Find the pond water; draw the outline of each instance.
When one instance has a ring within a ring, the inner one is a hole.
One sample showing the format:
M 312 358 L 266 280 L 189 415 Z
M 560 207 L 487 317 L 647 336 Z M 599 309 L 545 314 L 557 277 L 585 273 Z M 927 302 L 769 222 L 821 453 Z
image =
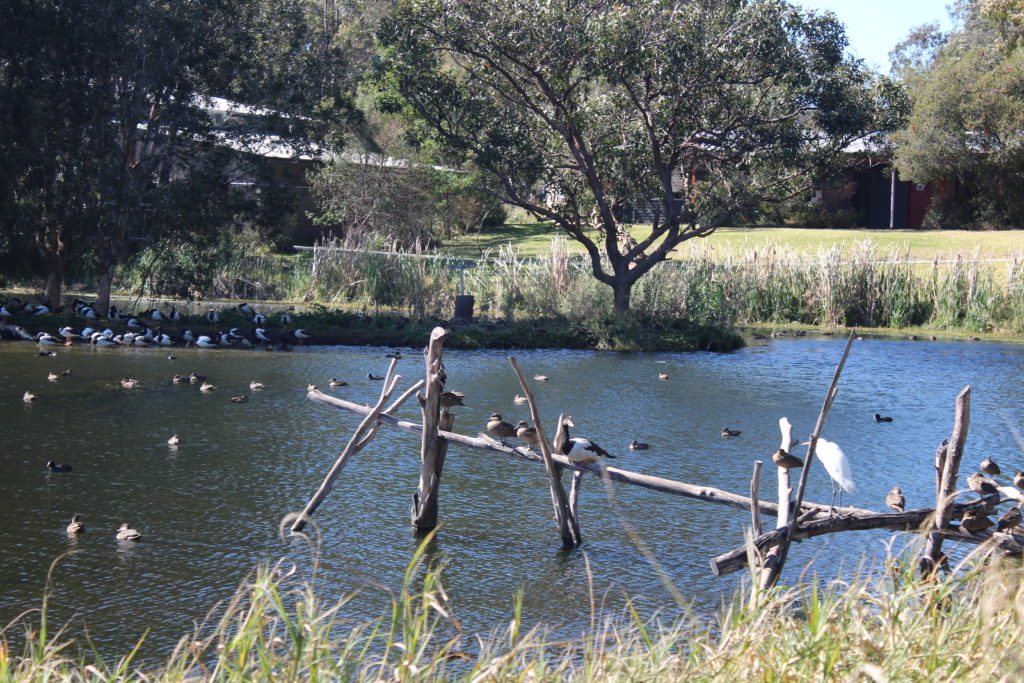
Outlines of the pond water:
M 4 437 L 0 460 L 0 624 L 40 603 L 48 567 L 66 552 L 53 571 L 50 623 L 68 623 L 71 636 L 87 630 L 102 655 L 121 655 L 148 630 L 142 657 L 156 662 L 218 602 L 226 600 L 258 563 L 292 555 L 308 567 L 309 551 L 277 534 L 283 515 L 302 509 L 361 418 L 305 399 L 306 386 L 336 376 L 352 383 L 332 392 L 356 402 L 373 402 L 381 386 L 365 377 L 386 370 L 383 348 L 301 348 L 292 353 L 185 350 L 125 349 L 57 348 L 57 358 L 39 356 L 34 344 L 0 343 L 0 409 Z M 731 596 L 742 576 L 714 578 L 707 559 L 740 544 L 748 513 L 621 485 L 613 506 L 595 480 L 586 480 L 579 507 L 584 545 L 575 551 L 561 551 L 542 466 L 454 446 L 448 454 L 441 493 L 441 528 L 428 556 L 446 565 L 445 581 L 456 615 L 468 632 L 484 632 L 508 622 L 517 591 L 524 590 L 524 621 L 546 623 L 570 637 L 590 623 L 589 587 L 613 610 L 631 596 L 644 611 L 676 612 L 670 591 L 649 558 L 697 610 L 708 614 Z M 578 429 L 618 456 L 617 466 L 744 493 L 755 458 L 766 460 L 778 443 L 777 419 L 788 415 L 799 437 L 809 435 L 845 340 L 822 338 L 769 342 L 730 354 L 623 353 L 543 350 L 514 352 L 527 375 L 548 374 L 551 381 L 534 384 L 549 433 L 559 412 L 572 413 Z M 846 450 L 858 489 L 843 502 L 879 510 L 891 485 L 901 485 L 910 507 L 932 505 L 934 448 L 950 433 L 955 396 L 966 383 L 974 387 L 965 472 L 990 455 L 1008 472 L 1024 468 L 1024 454 L 1015 434 L 1024 422 L 1024 345 L 867 340 L 855 343 L 823 434 Z M 327 599 L 362 588 L 343 616 L 356 622 L 381 615 L 418 543 L 408 524 L 410 500 L 418 478 L 418 438 L 383 427 L 374 442 L 354 459 L 316 515 L 320 532 L 319 577 Z M 445 354 L 449 388 L 465 391 L 468 407 L 456 409 L 455 431 L 475 434 L 494 410 L 515 421 L 529 414 L 511 401 L 519 388 L 504 351 L 450 352 Z M 865 563 L 877 566 L 893 536 L 881 531 L 812 539 L 794 547 L 783 581 L 794 580 L 810 561 L 827 578 Z M 222 389 L 207 395 L 169 378 L 196 370 Z M 818 465 L 811 472 L 808 499 L 829 502 L 828 477 Z M 142 542 L 124 545 L 113 539 L 122 520 L 143 531 Z M 420 353 L 410 350 L 398 369 L 408 379 L 423 375 Z M 82 514 L 89 531 L 75 540 L 63 532 L 73 512 Z M 72 473 L 48 473 L 43 464 L 49 459 L 74 464 Z M 775 469 L 766 466 L 761 495 L 774 497 Z M 649 451 L 629 452 L 633 437 L 653 444 Z M 139 379 L 139 387 L 127 391 L 118 382 L 124 375 Z M 722 439 L 722 426 L 743 430 L 738 438 Z M 639 549 L 623 528 L 633 528 L 647 546 Z M 894 423 L 874 423 L 875 412 L 894 416 Z M 268 385 L 262 393 L 247 390 L 251 379 Z M 31 405 L 21 401 L 26 389 L 39 396 Z M 173 450 L 165 442 L 176 433 L 183 443 Z M 406 407 L 400 414 L 418 420 L 418 410 Z M 73 374 L 49 383 L 48 372 Z M 228 400 L 249 393 L 247 404 Z

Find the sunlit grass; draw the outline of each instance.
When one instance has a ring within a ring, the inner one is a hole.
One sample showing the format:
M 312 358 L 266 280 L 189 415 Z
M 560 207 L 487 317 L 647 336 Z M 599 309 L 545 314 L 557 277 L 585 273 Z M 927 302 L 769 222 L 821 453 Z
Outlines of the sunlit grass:
M 809 578 L 795 586 L 766 592 L 743 589 L 715 616 L 689 614 L 669 620 L 657 615 L 641 615 L 631 606 L 610 614 L 596 606 L 578 638 L 555 639 L 544 625 L 526 629 L 518 600 L 506 621 L 487 634 L 464 632 L 444 589 L 442 568 L 425 566 L 422 546 L 409 564 L 403 585 L 393 596 L 391 608 L 375 620 L 352 624 L 345 616 L 357 593 L 326 600 L 313 579 L 299 579 L 286 561 L 257 569 L 225 606 L 213 610 L 207 625 L 185 635 L 161 666 L 143 667 L 134 663 L 131 652 L 108 660 L 63 632 L 47 631 L 44 614 L 30 613 L 5 631 L 0 646 L 0 681 L 231 681 L 364 680 L 555 681 L 687 680 L 710 681 L 769 680 L 970 681 L 1021 680 L 1024 670 L 1024 575 L 1018 563 L 977 556 L 944 577 L 926 581 L 917 575 L 913 552 L 887 562 L 884 569 L 830 582 Z M 27 640 L 18 652 L 11 644 L 11 629 L 21 627 Z

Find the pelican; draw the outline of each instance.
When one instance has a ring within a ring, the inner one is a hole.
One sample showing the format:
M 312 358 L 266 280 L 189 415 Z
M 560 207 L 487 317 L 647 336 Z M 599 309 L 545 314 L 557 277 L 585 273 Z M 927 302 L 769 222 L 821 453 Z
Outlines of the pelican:
M 141 538 L 141 533 L 138 531 L 129 527 L 128 523 L 122 523 L 116 534 L 116 539 L 126 541 L 135 541 Z

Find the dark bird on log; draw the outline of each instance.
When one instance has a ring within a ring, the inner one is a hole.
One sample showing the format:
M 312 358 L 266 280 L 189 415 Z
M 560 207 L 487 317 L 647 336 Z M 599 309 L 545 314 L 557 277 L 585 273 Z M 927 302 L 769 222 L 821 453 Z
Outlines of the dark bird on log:
M 78 514 L 74 514 L 70 522 L 66 528 L 67 535 L 73 536 L 86 531 L 86 527 L 81 521 L 81 516 Z
M 571 461 L 575 463 L 589 463 L 596 462 L 599 457 L 616 458 L 591 440 L 581 437 L 570 437 L 569 428 L 576 426 L 569 415 L 562 422 L 563 428 L 557 436 L 554 444 L 556 452 L 566 456 Z
M 968 477 L 967 482 L 969 489 L 983 497 L 998 494 L 998 490 L 994 481 L 986 477 L 979 472 L 976 472 Z
M 487 431 L 500 439 L 504 446 L 505 439 L 516 435 L 517 429 L 511 423 L 504 421 L 502 415 L 498 413 L 493 413 L 489 418 L 486 427 Z
M 1002 514 L 997 523 L 997 531 L 1003 531 L 1019 527 L 1022 520 L 1022 515 L 1020 509 L 1017 507 L 1012 507 Z
M 1024 490 L 1024 471 L 1017 471 L 1014 476 L 1014 485 L 1019 489 Z
M 367 373 L 367 377 L 369 380 L 376 381 L 380 381 L 384 380 L 384 377 L 382 376 L 375 375 L 371 373 Z
M 348 386 L 348 384 L 346 381 L 338 380 L 334 377 L 331 377 L 328 382 L 329 386 L 333 387 Z
M 533 445 L 539 443 L 539 436 L 536 427 L 530 427 L 526 421 L 520 420 L 516 429 L 516 437 L 525 442 L 532 448 Z
M 455 391 L 443 391 L 440 396 L 440 403 L 441 407 L 448 408 L 459 406 L 465 406 L 463 400 L 465 396 L 463 392 Z
M 741 434 L 741 430 L 731 429 L 727 427 L 723 427 L 721 431 L 721 436 L 724 438 L 739 436 Z
M 993 522 L 986 516 L 973 510 L 966 513 L 962 519 L 961 526 L 964 530 L 971 532 L 976 532 L 985 530 L 994 526 Z
M 248 401 L 248 395 L 242 395 L 240 396 L 233 397 L 229 400 L 234 403 L 244 403 Z
M 988 457 L 980 463 L 980 468 L 983 473 L 992 476 L 997 476 L 1001 474 L 1001 471 L 998 465 L 989 457 Z
M 898 512 L 903 512 L 905 509 L 905 498 L 901 491 L 900 487 L 894 486 L 887 495 L 885 500 L 887 507 Z
M 803 460 L 780 448 L 771 456 L 773 462 L 778 466 L 786 469 L 801 468 L 804 464 Z
M 646 450 L 650 448 L 650 445 L 647 443 L 639 441 L 635 439 L 630 443 L 629 448 L 631 450 Z
M 46 462 L 46 467 L 52 472 L 71 472 L 74 468 L 69 464 L 58 464 L 51 460 Z
M 138 531 L 129 527 L 128 523 L 122 523 L 116 534 L 116 540 L 127 540 L 134 541 L 140 539 L 142 534 Z
M 893 422 L 893 418 L 888 416 L 883 416 L 875 412 L 874 418 L 875 422 Z

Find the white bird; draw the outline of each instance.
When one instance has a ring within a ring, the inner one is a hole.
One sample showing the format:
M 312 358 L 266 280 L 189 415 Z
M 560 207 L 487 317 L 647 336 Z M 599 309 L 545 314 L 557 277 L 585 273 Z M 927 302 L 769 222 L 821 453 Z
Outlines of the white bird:
M 312 335 L 303 329 L 296 329 L 293 334 L 297 338 L 300 340 L 304 340 L 310 338 Z
M 50 311 L 49 307 L 45 305 L 40 305 L 34 308 L 32 314 L 37 316 L 42 315 Z
M 182 334 L 182 339 L 188 342 L 194 342 L 196 339 L 194 334 L 191 329 L 186 329 Z
M 263 328 L 257 327 L 254 332 L 255 335 L 258 340 L 264 342 L 271 343 L 272 341 L 267 335 Z
M 37 344 L 44 345 L 61 345 L 65 342 L 45 332 L 39 332 L 35 338 Z
M 243 313 L 247 315 L 254 315 L 255 313 L 254 309 L 253 309 L 248 302 L 238 305 L 238 309 Z
M 195 340 L 195 345 L 201 348 L 215 348 L 219 345 L 206 335 L 202 335 Z
M 819 438 L 816 447 L 816 454 L 834 483 L 832 484 L 833 494 L 832 503 L 835 502 L 836 493 L 835 484 L 839 484 L 839 503 L 841 508 L 842 495 L 844 491 L 850 493 L 855 492 L 856 488 L 852 478 L 852 472 L 848 461 L 845 455 L 838 445 L 823 438 Z

